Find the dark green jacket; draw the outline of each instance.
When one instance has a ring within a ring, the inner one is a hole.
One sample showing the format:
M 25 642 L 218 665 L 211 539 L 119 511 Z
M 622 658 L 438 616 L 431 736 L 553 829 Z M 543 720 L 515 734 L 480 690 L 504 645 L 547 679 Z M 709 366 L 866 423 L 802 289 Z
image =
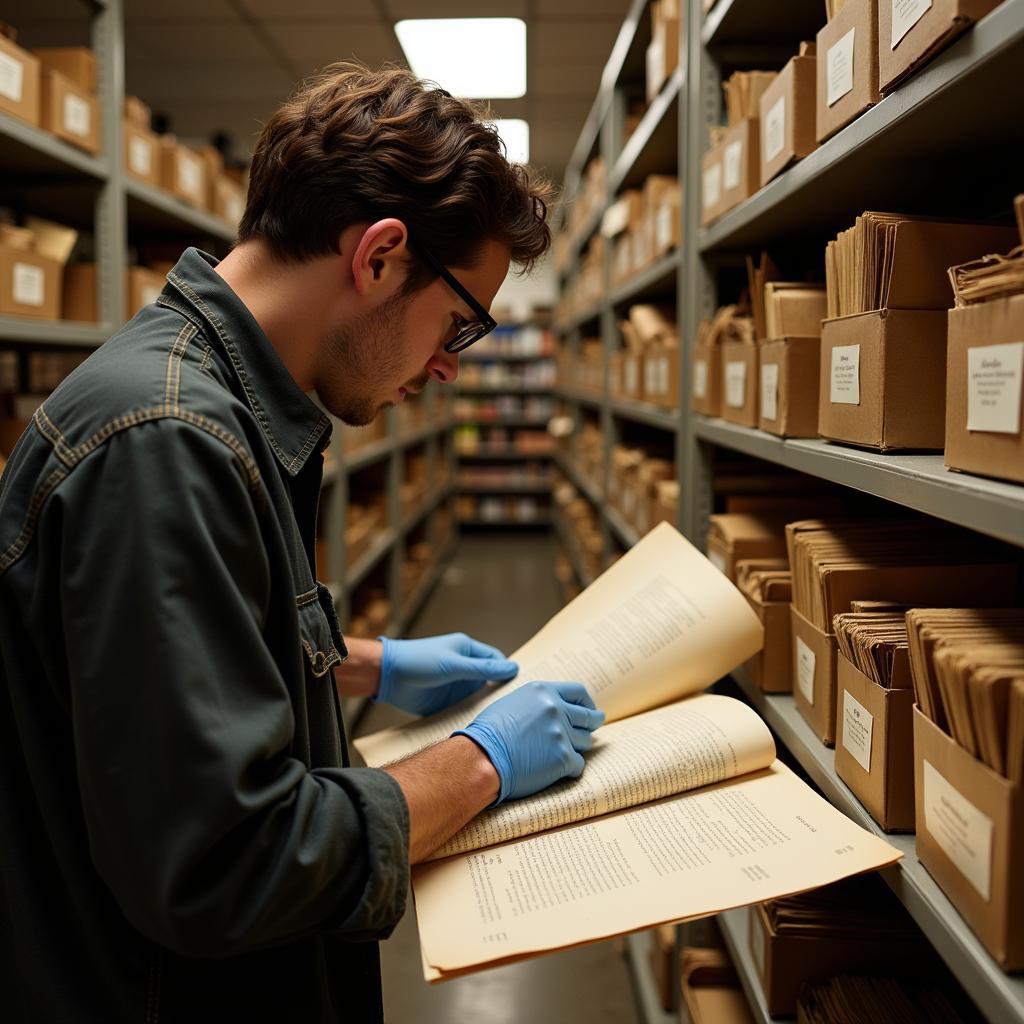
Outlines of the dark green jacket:
M 189 249 L 171 273 L 162 295 L 70 375 L 36 413 L 0 479 L 0 973 L 0 1019 L 38 1022 L 373 1021 L 381 1018 L 377 943 L 402 916 L 408 881 L 408 812 L 398 784 L 380 770 L 351 768 L 331 670 L 346 654 L 330 599 L 312 572 L 316 514 L 329 421 L 299 389 L 250 314 L 201 253 Z

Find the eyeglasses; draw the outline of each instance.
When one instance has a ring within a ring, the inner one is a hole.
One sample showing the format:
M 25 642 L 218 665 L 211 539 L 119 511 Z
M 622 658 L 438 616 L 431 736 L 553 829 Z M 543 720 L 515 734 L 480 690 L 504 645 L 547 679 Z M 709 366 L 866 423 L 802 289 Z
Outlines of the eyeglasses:
M 467 305 L 478 318 L 473 321 L 465 322 L 457 331 L 454 337 L 444 344 L 444 350 L 449 353 L 461 352 L 490 333 L 497 327 L 497 323 L 488 312 L 475 298 L 429 251 L 421 247 L 416 248 L 428 264 Z

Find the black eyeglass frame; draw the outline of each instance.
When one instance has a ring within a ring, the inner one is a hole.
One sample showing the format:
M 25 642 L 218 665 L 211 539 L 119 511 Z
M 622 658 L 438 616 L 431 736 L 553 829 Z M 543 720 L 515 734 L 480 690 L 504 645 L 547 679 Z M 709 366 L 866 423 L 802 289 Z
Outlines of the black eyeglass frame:
M 469 323 L 459 330 L 454 337 L 444 344 L 444 351 L 454 354 L 464 350 L 490 333 L 498 326 L 497 322 L 469 291 L 425 248 L 417 245 L 416 249 L 435 273 L 461 298 L 477 317 L 477 321 Z

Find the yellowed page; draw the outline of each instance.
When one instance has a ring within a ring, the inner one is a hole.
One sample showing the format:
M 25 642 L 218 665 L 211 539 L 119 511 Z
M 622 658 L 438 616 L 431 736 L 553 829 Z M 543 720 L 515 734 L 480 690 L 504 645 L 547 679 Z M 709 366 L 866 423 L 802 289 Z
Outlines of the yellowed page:
M 595 745 L 586 756 L 586 768 L 581 778 L 565 780 L 542 792 L 481 813 L 433 855 L 432 860 L 488 846 L 659 799 L 768 767 L 775 759 L 775 745 L 768 727 L 749 706 L 731 697 L 702 694 L 604 726 L 595 733 Z
M 476 852 L 417 866 L 412 877 L 427 980 L 436 980 L 439 972 L 463 972 L 509 959 L 538 954 L 795 893 L 894 862 L 902 855 L 895 848 L 852 822 L 777 761 L 762 771 L 650 804 Z
M 665 522 L 654 529 L 511 656 L 521 667 L 516 680 L 475 695 L 446 711 L 398 729 L 385 730 L 354 741 L 369 766 L 387 765 L 441 740 L 473 720 L 483 707 L 516 687 L 531 681 L 574 681 L 583 683 L 611 722 L 702 690 L 757 652 L 763 644 L 763 628 L 742 594 L 675 529 Z

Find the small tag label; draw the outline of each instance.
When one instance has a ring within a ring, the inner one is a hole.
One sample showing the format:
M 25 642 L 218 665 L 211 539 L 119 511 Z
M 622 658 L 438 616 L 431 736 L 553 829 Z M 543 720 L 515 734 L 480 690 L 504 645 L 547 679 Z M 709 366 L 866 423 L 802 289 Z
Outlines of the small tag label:
M 854 88 L 854 62 L 855 28 L 852 28 L 828 49 L 826 57 L 827 73 L 827 105 L 832 106 Z
M 859 384 L 859 369 L 860 345 L 835 346 L 831 352 L 831 376 L 830 401 L 835 404 L 860 405 Z
M 194 158 L 187 154 L 179 153 L 178 165 L 180 190 L 196 198 L 200 198 L 202 180 L 201 169 L 198 159 Z
M 933 5 L 933 0 L 891 0 L 891 49 L 895 49 L 901 40 L 927 12 Z
M 924 816 L 927 830 L 962 874 L 986 901 L 990 900 L 993 822 L 955 788 L 926 758 L 923 762 Z
M 644 364 L 644 389 L 646 397 L 651 397 L 656 395 L 658 390 L 657 383 L 658 378 L 656 360 L 650 356 L 646 356 Z
M 786 95 L 782 95 L 773 105 L 768 112 L 764 127 L 764 139 L 765 161 L 770 162 L 782 151 L 785 143 L 786 113 Z
M 714 567 L 724 574 L 726 571 L 726 560 L 724 554 L 714 549 L 710 549 L 707 554 L 708 559 Z
M 0 54 L 0 95 L 16 103 L 21 102 L 23 94 L 23 79 L 24 75 L 23 64 L 19 61 L 5 54 Z
M 131 136 L 129 143 L 129 170 L 141 176 L 150 176 L 152 169 L 152 145 L 150 141 L 141 137 Z
M 12 271 L 12 293 L 15 304 L 38 307 L 43 305 L 45 300 L 45 275 L 42 268 L 30 264 L 15 262 Z
M 669 376 L 669 360 L 667 356 L 663 356 L 658 359 L 656 364 L 658 368 L 657 380 L 658 394 L 662 397 L 667 397 L 670 391 Z
M 659 252 L 663 252 L 671 247 L 673 243 L 673 207 L 664 205 L 659 208 L 656 217 L 656 246 Z
M 707 392 L 708 372 L 708 365 L 705 360 L 701 359 L 694 362 L 693 393 L 694 397 L 702 399 L 706 397 Z
M 736 140 L 725 146 L 723 161 L 724 168 L 723 172 L 724 186 L 725 191 L 729 191 L 738 187 L 740 183 L 740 176 L 743 151 L 743 140 Z
M 64 96 L 63 113 L 63 121 L 65 130 L 80 137 L 88 137 L 91 127 L 91 116 L 90 105 L 78 96 L 69 93 Z
M 623 364 L 623 389 L 628 395 L 635 396 L 639 390 L 639 370 L 638 361 L 635 356 L 627 356 Z
M 870 772 L 870 761 L 873 727 L 873 715 L 848 691 L 844 690 L 843 699 L 843 719 L 842 744 L 866 772 Z
M 703 205 L 705 209 L 712 208 L 720 202 L 721 194 L 722 167 L 720 163 L 715 163 L 703 172 Z
M 800 637 L 796 637 L 797 669 L 797 680 L 800 691 L 807 703 L 812 706 L 814 705 L 814 685 L 816 656 L 810 648 Z
M 760 397 L 761 415 L 764 419 L 775 421 L 778 415 L 778 393 L 779 363 L 763 363 L 760 370 Z
M 726 404 L 733 408 L 742 408 L 745 403 L 746 391 L 746 364 L 742 362 L 730 362 L 725 365 L 725 378 Z
M 1024 375 L 1024 342 L 974 347 L 967 350 L 968 402 L 967 430 L 1012 434 L 1021 434 L 1022 379 Z

